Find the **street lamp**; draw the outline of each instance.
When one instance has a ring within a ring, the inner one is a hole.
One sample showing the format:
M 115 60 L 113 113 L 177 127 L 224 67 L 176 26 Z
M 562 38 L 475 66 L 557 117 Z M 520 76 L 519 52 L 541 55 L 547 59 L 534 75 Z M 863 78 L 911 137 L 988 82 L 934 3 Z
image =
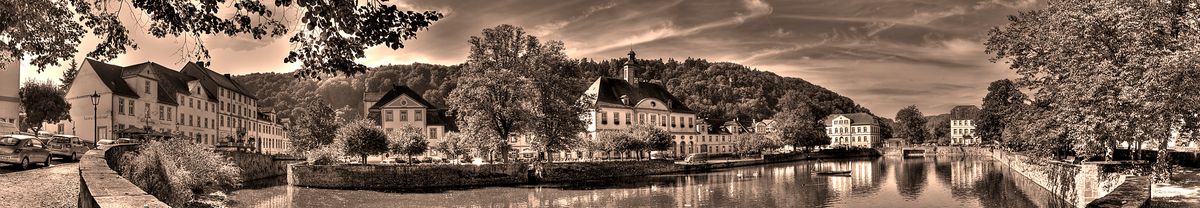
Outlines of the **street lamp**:
M 100 97 L 102 97 L 98 94 L 99 93 L 94 91 L 93 95 L 90 96 L 92 105 L 93 105 L 94 109 L 93 108 L 94 114 L 93 119 L 94 127 L 93 144 L 93 148 L 97 146 L 98 144 L 98 135 L 99 137 L 98 128 L 98 105 L 100 101 Z

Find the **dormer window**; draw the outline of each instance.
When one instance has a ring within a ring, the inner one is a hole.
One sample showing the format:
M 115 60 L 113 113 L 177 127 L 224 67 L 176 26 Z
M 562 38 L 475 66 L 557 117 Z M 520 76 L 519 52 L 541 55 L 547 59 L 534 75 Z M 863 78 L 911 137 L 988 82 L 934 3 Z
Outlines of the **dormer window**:
M 144 87 L 145 91 L 146 94 L 150 94 L 151 93 L 150 88 L 150 82 L 151 81 L 147 80 L 146 79 Z

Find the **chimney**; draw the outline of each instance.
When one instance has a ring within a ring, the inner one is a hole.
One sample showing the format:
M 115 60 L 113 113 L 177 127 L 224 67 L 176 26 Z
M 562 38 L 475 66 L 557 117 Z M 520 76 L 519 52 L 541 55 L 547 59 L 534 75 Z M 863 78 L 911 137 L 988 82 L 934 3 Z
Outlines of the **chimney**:
M 223 75 L 228 79 L 231 79 L 231 75 L 227 73 Z

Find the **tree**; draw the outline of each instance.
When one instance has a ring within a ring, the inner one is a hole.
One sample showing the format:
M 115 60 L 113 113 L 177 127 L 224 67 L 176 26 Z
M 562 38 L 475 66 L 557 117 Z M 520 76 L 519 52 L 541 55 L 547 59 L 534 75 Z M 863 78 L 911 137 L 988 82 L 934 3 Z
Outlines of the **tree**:
M 302 154 L 308 151 L 333 143 L 336 133 L 339 128 L 339 124 L 335 120 L 334 116 L 336 115 L 333 109 L 321 99 L 310 99 L 301 106 L 298 114 L 293 117 L 293 121 L 288 128 L 288 135 L 290 142 L 292 151 L 298 154 Z
M 950 120 L 946 119 L 941 119 L 934 125 L 934 129 L 932 129 L 932 137 L 936 139 L 941 143 L 943 139 L 949 143 L 951 134 L 950 125 Z
M 919 144 L 925 142 L 929 137 L 928 132 L 925 128 L 926 122 L 925 118 L 915 105 L 911 105 L 902 109 L 897 113 L 896 118 L 898 127 L 897 132 L 899 136 L 908 140 L 910 144 Z
M 587 142 L 587 147 L 591 150 L 603 151 L 606 156 L 614 152 L 622 152 L 634 149 L 638 146 L 634 138 L 626 131 L 619 131 L 611 130 L 609 131 L 599 131 L 595 133 L 596 135 L 594 139 Z
M 1046 127 L 1040 130 L 1061 138 L 1037 138 L 1035 145 L 1070 144 L 1075 154 L 1085 157 L 1102 156 L 1109 160 L 1113 148 L 1120 142 L 1157 144 L 1159 149 L 1166 149 L 1173 130 L 1187 136 L 1200 128 L 1197 110 L 1200 106 L 1200 70 L 1196 67 L 1200 62 L 1195 53 L 1200 50 L 1200 25 L 1192 24 L 1192 20 L 1200 18 L 1200 6 L 1189 1 L 1103 1 L 1063 0 L 1050 2 L 1046 7 L 1011 16 L 1009 24 L 993 28 L 985 45 L 994 62 L 1004 61 L 1021 77 L 1016 80 L 1017 87 L 1031 89 L 1034 102 L 1047 102 L 1039 116 L 1013 123 L 1025 128 Z M 1167 159 L 1165 150 L 1159 158 Z
M 1025 98 L 1024 94 L 1020 92 L 1013 82 L 1007 79 L 1003 79 L 992 82 L 988 88 L 988 93 L 983 99 L 983 104 L 978 121 L 975 126 L 975 131 L 982 141 L 987 142 L 998 142 L 1004 139 L 1003 131 L 1011 119 L 1012 115 L 1023 102 Z
M 71 62 L 69 66 L 63 71 L 62 78 L 60 78 L 61 85 L 60 86 L 60 90 L 67 91 L 75 79 L 79 71 L 78 66 L 75 62 Z
M 794 147 L 804 147 L 810 149 L 813 147 L 831 144 L 831 140 L 826 133 L 825 126 L 821 120 L 824 117 L 817 117 L 813 113 L 810 107 L 802 107 L 784 110 L 775 115 L 773 119 L 776 123 L 778 132 L 776 135 L 784 145 L 791 145 Z
M 448 159 L 453 160 L 457 160 L 461 158 L 466 155 L 467 151 L 465 147 L 464 140 L 467 139 L 466 136 L 461 133 L 457 132 L 447 132 L 443 137 L 443 139 L 433 144 L 433 150 L 442 154 Z
M 43 123 L 56 123 L 63 120 L 67 120 L 71 119 L 69 113 L 72 104 L 66 102 L 64 97 L 66 93 L 49 81 L 35 81 L 31 80 L 24 83 L 19 92 L 21 106 L 25 113 L 25 119 L 22 121 L 24 125 L 32 128 L 35 133 L 40 131 Z
M 634 139 L 637 149 L 633 150 L 638 152 L 639 157 L 644 150 L 649 156 L 652 151 L 662 151 L 671 149 L 673 145 L 672 135 L 665 130 L 648 125 L 636 125 L 628 129 L 628 134 Z
M 8 1 L 0 3 L 0 13 L 11 14 L 0 19 L 0 36 L 7 37 L 0 41 L 0 51 L 11 52 L 5 56 L 0 56 L 0 61 L 8 62 L 32 55 L 32 64 L 39 67 L 39 72 L 47 66 L 58 65 L 57 61 L 73 59 L 81 39 L 88 30 L 102 41 L 87 56 L 103 62 L 124 53 L 128 48 L 137 49 L 137 45 L 129 36 L 121 16 L 127 5 L 141 11 L 128 11 L 139 24 L 144 20 L 149 34 L 157 38 L 182 37 L 190 44 L 181 46 L 188 59 L 204 60 L 211 59 L 204 41 L 209 35 L 249 36 L 255 39 L 281 36 L 289 33 L 288 22 L 297 17 L 300 23 L 289 41 L 293 47 L 284 61 L 288 63 L 302 63 L 302 68 L 296 70 L 296 77 L 315 77 L 320 74 L 342 74 L 351 75 L 365 71 L 366 67 L 353 61 L 365 56 L 364 50 L 371 46 L 383 45 L 394 50 L 403 47 L 402 41 L 415 37 L 417 31 L 428 27 L 444 15 L 434 11 L 417 12 L 400 10 L 394 5 L 385 5 L 383 0 L 351 1 L 274 0 L 274 8 L 260 0 L 249 0 L 229 2 L 223 0 L 201 1 L 177 0 L 124 2 L 111 0 L 83 1 L 31 0 L 27 1 Z
M 422 129 L 410 126 L 398 129 L 389 136 L 390 140 L 388 146 L 390 153 L 404 155 L 408 157 L 407 161 L 412 162 L 415 155 L 424 154 L 429 148 L 428 142 L 426 136 L 422 133 Z
M 742 134 L 735 135 L 735 141 L 739 141 L 733 144 L 734 150 L 741 154 L 747 154 L 760 153 L 765 150 L 772 149 L 777 149 L 782 146 L 781 142 L 775 140 L 769 137 L 759 134 L 746 133 Z
M 388 138 L 387 132 L 367 120 L 358 120 L 341 127 L 337 132 L 337 140 L 336 144 L 343 145 L 339 148 L 347 155 L 359 155 L 361 159 L 361 164 L 367 164 L 367 156 L 372 155 L 376 155 L 385 153 L 389 151 Z
M 521 28 L 509 25 L 501 25 L 494 28 L 484 29 L 481 36 L 472 36 L 469 41 L 471 47 L 464 74 L 458 81 L 458 88 L 450 94 L 447 103 L 468 126 L 474 126 L 497 139 L 491 142 L 506 143 L 511 135 L 521 132 L 529 132 L 533 134 L 534 143 L 540 151 L 564 150 L 577 140 L 575 134 L 584 127 L 582 120 L 583 107 L 576 103 L 569 93 L 555 92 L 562 89 L 563 78 L 545 74 L 553 64 L 565 59 L 561 42 L 551 42 L 543 46 L 535 37 L 525 34 Z M 504 151 L 500 151 L 500 155 L 509 155 Z M 536 77 L 532 74 L 543 74 Z

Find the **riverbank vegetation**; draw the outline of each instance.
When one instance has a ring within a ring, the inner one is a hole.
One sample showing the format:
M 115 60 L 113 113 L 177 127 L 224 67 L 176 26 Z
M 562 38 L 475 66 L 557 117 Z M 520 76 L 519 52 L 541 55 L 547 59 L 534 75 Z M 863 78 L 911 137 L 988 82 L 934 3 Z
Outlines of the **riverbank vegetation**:
M 993 84 L 984 105 L 984 112 L 1001 118 L 985 118 L 980 132 L 984 139 L 1001 141 L 1007 147 L 1047 157 L 1074 157 L 1078 159 L 1111 160 L 1115 148 L 1166 150 L 1172 142 L 1196 140 L 1195 134 L 1200 126 L 1200 80 L 1200 26 L 1191 21 L 1200 17 L 1200 6 L 1187 1 L 1101 1 L 1063 0 L 1050 2 L 1047 7 L 1023 12 L 1010 18 L 1009 24 L 992 29 L 986 42 L 986 52 L 994 55 L 993 61 L 1007 63 L 1020 77 L 1013 82 L 1016 87 L 1031 93 L 1025 98 L 1003 82 Z M 1168 151 L 1159 151 L 1158 164 L 1169 164 Z
M 121 175 L 140 188 L 163 202 L 176 207 L 198 207 L 219 206 L 223 203 L 225 194 L 239 186 L 240 169 L 229 159 L 199 144 L 193 143 L 191 139 L 175 139 L 164 141 L 149 141 L 140 145 L 136 151 L 124 155 L 120 167 Z

